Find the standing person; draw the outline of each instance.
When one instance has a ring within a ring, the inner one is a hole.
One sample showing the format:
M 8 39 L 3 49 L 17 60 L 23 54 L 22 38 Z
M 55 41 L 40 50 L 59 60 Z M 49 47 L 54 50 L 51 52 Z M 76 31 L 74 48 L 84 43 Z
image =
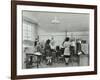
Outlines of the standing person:
M 52 54 L 51 53 L 50 40 L 48 39 L 45 44 L 45 51 L 47 63 L 47 65 L 50 65 L 52 63 L 51 59 L 52 57 L 51 56 Z
M 80 67 L 80 55 L 82 54 L 81 45 L 81 40 L 79 38 L 76 43 L 76 51 L 78 60 L 78 64 Z
M 70 45 L 69 38 L 67 36 L 66 38 L 63 45 L 65 49 L 64 50 L 65 63 L 67 66 L 70 56 Z
M 75 39 L 73 39 L 71 40 L 70 51 L 71 55 L 75 55 L 75 51 L 76 45 Z
M 50 41 L 51 46 L 52 45 L 55 45 L 55 41 L 53 36 Z
M 76 43 L 76 52 L 79 56 L 81 51 L 82 53 L 81 46 L 81 40 L 78 39 Z
M 71 56 L 70 57 L 70 62 L 72 63 L 72 67 L 74 63 L 74 59 L 76 55 L 75 56 L 76 52 L 76 44 L 75 39 L 71 39 L 70 41 L 71 43 L 70 48 L 70 52 Z
M 55 52 L 55 41 L 53 37 L 52 37 L 50 41 L 50 46 L 53 52 L 54 50 Z
M 38 35 L 35 39 L 34 44 L 34 46 L 37 46 L 37 44 L 39 41 L 39 37 Z
M 56 52 L 55 47 L 56 49 L 54 37 L 52 37 L 50 41 L 50 44 L 52 56 L 52 62 L 56 62 Z

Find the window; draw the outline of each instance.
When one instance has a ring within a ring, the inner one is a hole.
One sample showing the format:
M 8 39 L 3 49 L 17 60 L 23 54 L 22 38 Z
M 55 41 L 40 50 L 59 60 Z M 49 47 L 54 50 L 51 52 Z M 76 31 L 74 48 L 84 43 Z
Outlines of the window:
M 34 24 L 28 23 L 25 22 L 23 25 L 23 40 L 28 40 L 33 41 L 34 37 Z

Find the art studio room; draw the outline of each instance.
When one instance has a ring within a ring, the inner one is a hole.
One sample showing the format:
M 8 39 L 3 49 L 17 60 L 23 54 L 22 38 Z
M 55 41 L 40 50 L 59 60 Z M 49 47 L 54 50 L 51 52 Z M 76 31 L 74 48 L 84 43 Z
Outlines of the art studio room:
M 22 67 L 23 69 L 46 68 L 65 67 L 85 66 L 89 66 L 89 14 L 87 13 L 82 13 L 60 12 L 56 12 L 38 11 L 31 11 L 23 10 L 22 13 Z

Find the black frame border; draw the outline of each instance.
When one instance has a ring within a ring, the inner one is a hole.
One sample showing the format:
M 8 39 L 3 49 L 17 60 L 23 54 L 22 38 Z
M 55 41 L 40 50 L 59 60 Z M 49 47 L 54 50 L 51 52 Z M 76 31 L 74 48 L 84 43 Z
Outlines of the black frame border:
M 26 79 L 37 78 L 41 78 L 54 77 L 69 76 L 85 75 L 92 75 L 97 74 L 97 6 L 95 5 L 90 5 L 76 4 L 72 4 L 58 3 L 42 2 L 26 1 L 17 1 L 13 0 L 15 1 L 11 1 L 11 78 L 12 80 L 21 79 Z M 17 75 L 17 16 L 16 18 L 17 14 L 16 15 L 17 11 L 17 5 L 25 5 L 38 6 L 42 6 L 57 7 L 70 8 L 74 8 L 89 9 L 94 9 L 94 71 L 78 72 L 63 73 L 59 73 L 45 74 L 40 74 L 24 75 Z

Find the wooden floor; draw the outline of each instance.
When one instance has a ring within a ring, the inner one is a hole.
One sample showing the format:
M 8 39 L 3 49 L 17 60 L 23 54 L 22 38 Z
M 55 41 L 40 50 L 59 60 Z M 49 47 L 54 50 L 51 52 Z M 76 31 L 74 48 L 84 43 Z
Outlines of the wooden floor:
M 46 62 L 41 62 L 38 67 L 39 68 L 49 68 L 62 67 L 68 67 L 81 66 L 88 66 L 89 64 L 89 56 L 87 55 L 81 55 L 77 57 L 76 56 L 72 56 L 69 61 L 69 64 L 67 66 L 64 61 L 62 62 L 54 62 L 50 65 L 47 65 Z M 37 66 L 32 67 L 35 68 L 37 68 Z

